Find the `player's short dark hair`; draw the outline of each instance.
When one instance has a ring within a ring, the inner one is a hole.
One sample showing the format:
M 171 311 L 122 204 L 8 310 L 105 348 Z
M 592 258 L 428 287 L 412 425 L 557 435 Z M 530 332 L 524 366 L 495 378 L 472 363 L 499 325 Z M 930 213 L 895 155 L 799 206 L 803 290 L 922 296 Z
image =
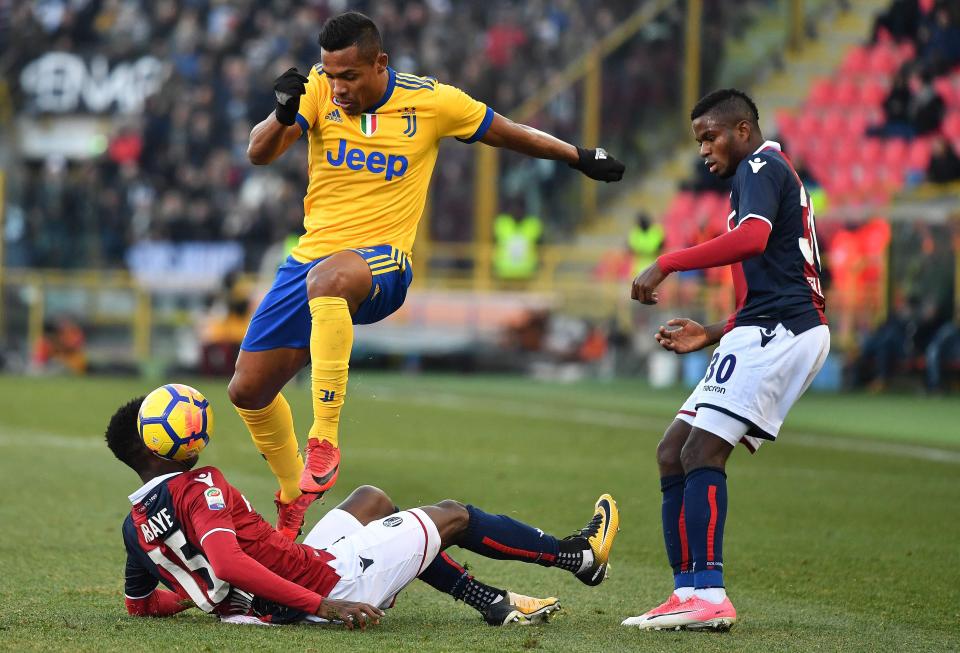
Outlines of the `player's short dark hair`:
M 348 12 L 330 18 L 324 24 L 321 29 L 318 40 L 321 47 L 326 51 L 338 51 L 356 45 L 361 55 L 367 59 L 372 60 L 382 51 L 382 41 L 380 33 L 375 23 L 367 16 L 359 12 Z
M 691 122 L 708 113 L 713 113 L 728 123 L 734 125 L 745 119 L 755 126 L 759 126 L 759 112 L 754 102 L 746 93 L 734 88 L 728 88 L 714 91 L 708 94 L 698 101 L 692 110 L 690 116 Z
M 117 459 L 123 462 L 135 470 L 138 463 L 149 452 L 140 437 L 137 423 L 139 410 L 145 397 L 141 396 L 133 399 L 121 406 L 112 416 L 105 432 L 106 443 Z

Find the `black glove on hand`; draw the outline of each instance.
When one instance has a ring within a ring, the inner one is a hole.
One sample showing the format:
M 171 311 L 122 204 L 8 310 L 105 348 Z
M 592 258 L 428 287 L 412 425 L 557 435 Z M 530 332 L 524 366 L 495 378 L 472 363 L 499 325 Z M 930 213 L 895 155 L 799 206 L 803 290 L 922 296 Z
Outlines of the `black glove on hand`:
M 305 92 L 305 85 L 308 81 L 307 77 L 298 72 L 293 66 L 277 78 L 274 84 L 274 90 L 277 103 L 275 114 L 278 121 L 285 125 L 292 126 L 295 122 L 299 107 L 300 98 Z
M 620 181 L 626 168 L 623 164 L 608 154 L 603 148 L 589 149 L 577 147 L 579 158 L 577 164 L 570 164 L 571 167 L 580 171 L 587 176 L 595 180 L 607 182 Z

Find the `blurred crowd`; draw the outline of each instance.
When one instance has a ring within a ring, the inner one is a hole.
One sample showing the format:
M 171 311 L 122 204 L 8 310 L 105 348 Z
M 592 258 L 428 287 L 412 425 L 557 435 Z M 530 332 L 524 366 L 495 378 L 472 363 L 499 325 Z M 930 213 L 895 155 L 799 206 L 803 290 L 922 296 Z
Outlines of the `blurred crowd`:
M 134 242 L 150 239 L 178 241 L 232 239 L 245 245 L 247 269 L 255 269 L 268 245 L 300 232 L 306 173 L 304 144 L 266 169 L 254 169 L 244 157 L 250 127 L 273 110 L 272 83 L 278 73 L 293 65 L 305 69 L 320 59 L 316 36 L 325 18 L 350 8 L 366 12 L 380 25 L 392 65 L 398 70 L 429 75 L 460 87 L 505 114 L 638 8 L 630 0 L 546 0 L 455 3 L 451 0 L 402 0 L 391 2 L 321 0 L 256 2 L 249 0 L 44 0 L 28 3 L 0 0 L 0 73 L 13 81 L 26 63 L 49 51 L 105 56 L 111 63 L 147 54 L 165 63 L 166 80 L 141 113 L 112 115 L 113 131 L 101 156 L 81 162 L 54 157 L 25 163 L 9 213 L 8 261 L 11 265 L 69 267 L 123 267 L 125 251 Z M 682 60 L 682 11 L 670 9 L 610 58 L 604 71 L 603 145 L 628 162 L 638 162 L 637 141 L 641 120 L 668 105 L 676 106 Z M 569 170 L 557 164 L 527 161 L 512 165 L 502 166 L 503 210 L 536 214 L 565 234 L 575 220 L 563 191 Z M 438 240 L 463 241 L 472 236 L 472 150 L 453 142 L 445 147 L 434 188 L 431 229 Z M 532 122 L 569 140 L 579 141 L 575 92 L 553 102 Z M 743 8 L 716 0 L 706 1 L 704 38 L 715 44 Z M 10 87 L 16 111 L 38 113 L 14 81 Z M 703 48 L 708 77 L 719 64 L 716 48 Z

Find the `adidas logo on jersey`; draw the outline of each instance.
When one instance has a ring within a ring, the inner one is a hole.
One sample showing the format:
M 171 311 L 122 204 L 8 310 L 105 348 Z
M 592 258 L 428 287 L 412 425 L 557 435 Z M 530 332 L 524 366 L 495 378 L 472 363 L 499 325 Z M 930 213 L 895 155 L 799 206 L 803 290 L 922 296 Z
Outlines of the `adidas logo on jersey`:
M 339 109 L 335 109 L 330 112 L 325 116 L 325 120 L 330 120 L 339 123 L 343 123 L 343 121 Z

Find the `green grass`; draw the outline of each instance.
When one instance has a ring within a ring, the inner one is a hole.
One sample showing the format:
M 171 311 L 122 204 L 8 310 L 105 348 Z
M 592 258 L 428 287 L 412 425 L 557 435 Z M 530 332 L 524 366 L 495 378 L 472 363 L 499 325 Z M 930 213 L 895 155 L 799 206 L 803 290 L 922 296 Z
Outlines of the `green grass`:
M 118 530 L 139 479 L 109 455 L 99 438 L 115 405 L 152 387 L 142 380 L 0 378 L 0 650 L 138 650 L 576 651 L 960 651 L 960 400 L 895 396 L 809 395 L 790 414 L 780 442 L 764 446 L 754 458 L 741 448 L 729 461 L 730 505 L 725 544 L 727 583 L 741 620 L 730 634 L 646 633 L 620 628 L 620 619 L 643 611 L 665 598 L 671 586 L 660 535 L 659 490 L 653 455 L 657 439 L 686 395 L 681 391 L 653 391 L 638 382 L 546 384 L 515 378 L 389 375 L 354 372 L 342 428 L 344 459 L 341 478 L 326 505 L 334 505 L 359 483 L 382 486 L 399 505 L 413 506 L 451 497 L 510 514 L 561 536 L 586 522 L 597 494 L 608 490 L 619 500 L 623 528 L 614 550 L 611 577 L 599 588 L 586 588 L 565 573 L 529 565 L 494 561 L 455 549 L 453 553 L 485 581 L 529 594 L 561 596 L 565 608 L 548 626 L 495 629 L 483 625 L 472 610 L 416 582 L 378 628 L 362 634 L 321 627 L 258 629 L 223 626 L 194 610 L 166 621 L 127 617 L 122 600 L 123 550 Z M 217 431 L 203 461 L 218 466 L 269 519 L 274 482 L 228 403 L 221 380 L 197 380 L 217 410 Z M 302 435 L 309 424 L 308 390 L 295 386 L 287 391 Z

